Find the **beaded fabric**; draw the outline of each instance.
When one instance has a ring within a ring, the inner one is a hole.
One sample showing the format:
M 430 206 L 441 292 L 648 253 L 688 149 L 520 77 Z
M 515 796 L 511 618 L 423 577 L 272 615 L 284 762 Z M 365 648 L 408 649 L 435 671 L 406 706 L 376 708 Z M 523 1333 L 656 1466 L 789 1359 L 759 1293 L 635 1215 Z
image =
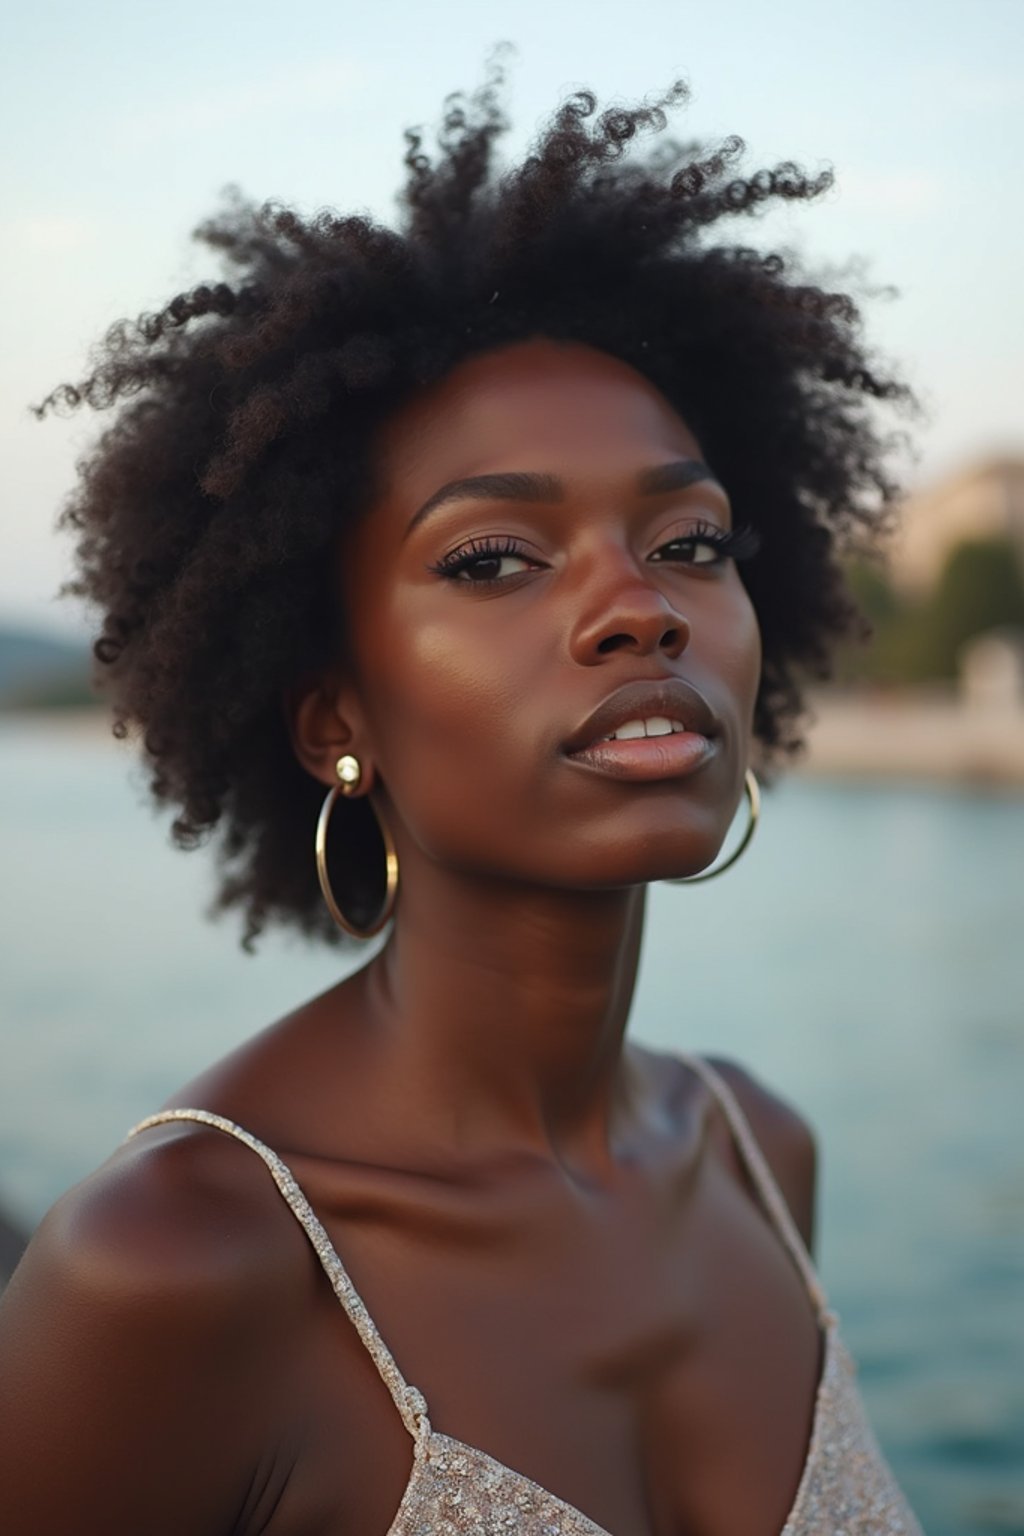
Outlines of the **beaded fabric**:
M 523 1474 L 499 1462 L 481 1450 L 432 1429 L 424 1395 L 405 1380 L 350 1279 L 325 1230 L 285 1163 L 268 1147 L 231 1120 L 201 1109 L 178 1108 L 151 1115 L 129 1131 L 129 1137 L 157 1124 L 192 1120 L 234 1136 L 259 1156 L 312 1245 L 336 1295 L 373 1360 L 415 1445 L 412 1472 L 387 1536 L 591 1536 L 612 1536 L 603 1527 Z M 825 1338 L 823 1367 L 816 1397 L 811 1438 L 797 1494 L 780 1536 L 923 1536 L 884 1458 L 868 1421 L 856 1385 L 856 1366 L 838 1334 L 838 1323 L 784 1199 L 737 1100 L 721 1076 L 701 1057 L 683 1055 L 679 1058 L 701 1077 L 723 1110 L 764 1209 L 804 1280 Z

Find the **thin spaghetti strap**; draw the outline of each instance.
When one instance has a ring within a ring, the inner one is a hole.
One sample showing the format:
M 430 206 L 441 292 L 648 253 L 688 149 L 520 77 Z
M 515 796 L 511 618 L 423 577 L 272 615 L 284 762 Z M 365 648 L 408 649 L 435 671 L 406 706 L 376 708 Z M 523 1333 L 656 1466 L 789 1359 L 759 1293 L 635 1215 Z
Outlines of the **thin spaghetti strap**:
M 750 1125 L 732 1090 L 722 1077 L 703 1057 L 677 1052 L 678 1057 L 701 1077 L 721 1106 L 727 1118 L 744 1161 L 766 1210 L 803 1279 L 820 1323 L 826 1325 L 836 1320 L 817 1272 L 776 1180 L 767 1162 Z
M 176 1121 L 191 1121 L 206 1125 L 230 1135 L 248 1147 L 262 1159 L 295 1218 L 304 1230 L 341 1304 L 371 1357 L 395 1404 L 406 1428 L 418 1444 L 430 1434 L 427 1405 L 422 1393 L 406 1382 L 342 1263 L 325 1230 L 288 1167 L 275 1152 L 243 1128 L 222 1116 L 201 1109 L 181 1108 L 159 1112 L 144 1119 L 129 1131 L 127 1139 L 150 1127 Z

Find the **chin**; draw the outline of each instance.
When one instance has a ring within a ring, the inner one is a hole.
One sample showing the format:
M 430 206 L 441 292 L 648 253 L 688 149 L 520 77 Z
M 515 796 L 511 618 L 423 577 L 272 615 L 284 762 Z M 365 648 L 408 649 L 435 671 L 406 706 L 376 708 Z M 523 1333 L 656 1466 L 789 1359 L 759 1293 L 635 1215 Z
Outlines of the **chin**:
M 564 861 L 551 883 L 572 890 L 606 891 L 644 886 L 667 880 L 685 879 L 703 872 L 713 863 L 720 847 L 719 843 L 709 841 L 705 847 L 698 849 L 691 846 L 685 850 L 660 848 L 653 852 L 649 846 L 641 856 L 636 845 L 623 851 L 619 857 L 590 858 L 573 867 Z

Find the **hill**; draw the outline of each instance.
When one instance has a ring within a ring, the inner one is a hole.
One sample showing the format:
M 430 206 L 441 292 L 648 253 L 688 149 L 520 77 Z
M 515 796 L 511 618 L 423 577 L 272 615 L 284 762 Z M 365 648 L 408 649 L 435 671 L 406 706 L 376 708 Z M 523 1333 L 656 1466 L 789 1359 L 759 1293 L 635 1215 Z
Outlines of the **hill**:
M 0 625 L 0 709 L 79 706 L 96 701 L 90 682 L 91 660 L 88 646 L 40 632 L 9 625 Z

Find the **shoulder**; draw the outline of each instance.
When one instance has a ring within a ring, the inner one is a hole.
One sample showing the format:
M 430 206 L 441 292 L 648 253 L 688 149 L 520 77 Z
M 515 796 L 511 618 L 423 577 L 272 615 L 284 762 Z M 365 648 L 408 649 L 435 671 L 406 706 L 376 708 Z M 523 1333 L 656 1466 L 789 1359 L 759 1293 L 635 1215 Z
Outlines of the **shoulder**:
M 74 1511 L 86 1511 L 80 1531 L 132 1528 L 131 1510 L 161 1494 L 153 1532 L 208 1528 L 198 1517 L 207 1512 L 217 1530 L 243 1497 L 258 1449 L 274 1432 L 275 1383 L 309 1279 L 287 1229 L 292 1220 L 253 1154 L 214 1131 L 175 1125 L 144 1132 L 52 1207 L 29 1245 L 0 1303 L 0 1478 L 26 1529 L 69 1529 Z M 259 1189 L 260 1172 L 271 1189 Z
M 808 1250 L 813 1251 L 817 1170 L 817 1141 L 811 1124 L 788 1100 L 771 1089 L 753 1073 L 732 1059 L 708 1056 L 706 1060 L 731 1089 L 778 1184 Z
M 780 1188 L 807 1249 L 813 1252 L 817 1167 L 817 1141 L 809 1121 L 785 1098 L 772 1090 L 754 1074 L 733 1059 L 704 1055 L 702 1059 L 717 1072 L 732 1092 Z M 653 1050 L 630 1041 L 629 1055 L 670 1125 L 677 1124 L 686 1104 L 692 1107 L 694 1090 L 710 1096 L 710 1090 L 703 1083 L 695 1084 L 695 1071 L 677 1054 Z M 732 1134 L 722 1110 L 715 1106 L 723 1146 L 743 1173 Z
M 99 1301 L 127 1293 L 158 1310 L 175 1309 L 192 1315 L 230 1303 L 232 1310 L 247 1296 L 257 1309 L 294 1276 L 294 1257 L 303 1247 L 278 1240 L 293 1225 L 260 1160 L 233 1137 L 195 1122 L 181 1121 L 154 1126 L 125 1142 L 97 1171 L 59 1200 L 45 1218 L 33 1244 L 53 1274 Z
M 273 1315 L 283 1327 L 302 1300 L 305 1256 L 301 1237 L 260 1162 L 248 1150 L 217 1131 L 193 1125 L 170 1124 L 145 1131 L 118 1149 L 102 1167 L 57 1201 L 44 1218 L 16 1270 L 0 1309 L 6 1341 L 17 1316 L 30 1331 L 48 1315 L 60 1317 L 74 1334 L 76 1351 L 100 1354 L 107 1347 L 164 1371 L 207 1372 L 214 1344 L 217 1357 L 249 1351 L 266 1331 L 266 1318 Z

